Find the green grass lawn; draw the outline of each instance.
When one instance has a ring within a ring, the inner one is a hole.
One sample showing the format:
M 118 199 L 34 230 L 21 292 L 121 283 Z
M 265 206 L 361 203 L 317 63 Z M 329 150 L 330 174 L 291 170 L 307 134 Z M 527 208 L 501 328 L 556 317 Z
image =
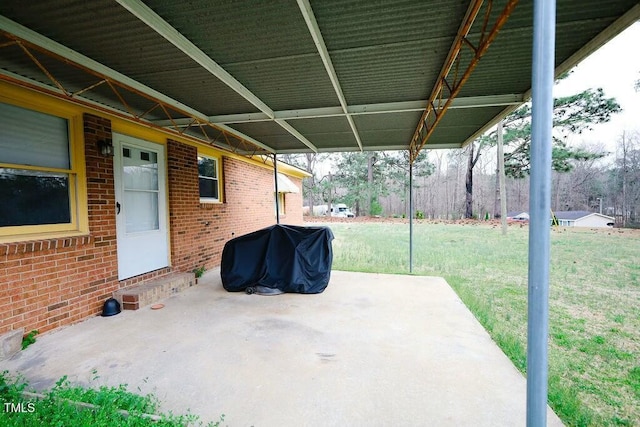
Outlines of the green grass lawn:
M 176 415 L 171 413 L 158 415 L 160 401 L 152 394 L 142 395 L 130 392 L 125 384 L 115 387 L 86 388 L 73 385 L 64 377 L 59 380 L 54 387 L 41 393 L 32 393 L 26 381 L 21 377 L 10 376 L 8 371 L 0 372 L 0 426 L 7 427 L 40 426 L 105 427 L 117 426 L 140 427 L 183 427 L 187 426 L 200 427 L 219 427 L 224 420 L 223 414 L 219 421 L 205 424 L 194 414 Z M 98 379 L 97 374 L 94 379 Z
M 567 425 L 586 426 L 640 425 L 640 233 L 621 233 L 617 230 L 595 231 L 563 228 L 552 231 L 550 296 L 549 403 Z M 414 224 L 414 274 L 442 276 L 446 279 L 518 368 L 524 372 L 526 368 L 526 336 L 528 245 L 528 227 L 511 227 L 507 236 L 502 236 L 500 229 L 485 225 L 461 224 L 425 224 Z M 335 236 L 333 268 L 337 270 L 390 273 L 408 273 L 408 224 L 387 223 L 353 223 L 329 223 Z

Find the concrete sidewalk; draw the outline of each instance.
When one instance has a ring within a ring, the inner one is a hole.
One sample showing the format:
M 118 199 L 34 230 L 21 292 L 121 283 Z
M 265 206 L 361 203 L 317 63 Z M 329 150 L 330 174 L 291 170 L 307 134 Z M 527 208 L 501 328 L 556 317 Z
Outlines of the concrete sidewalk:
M 163 310 L 142 309 L 107 318 L 97 317 L 39 337 L 37 342 L 8 361 L 0 362 L 0 370 L 22 373 L 35 388 L 51 387 L 64 374 L 72 381 L 95 386 L 128 384 L 130 391 L 153 392 L 163 401 L 163 410 L 181 414 L 189 409 L 204 420 L 216 420 L 224 413 L 226 426 L 525 426 L 526 382 L 442 278 L 333 271 L 330 286 L 320 295 L 285 294 L 278 296 L 260 296 L 225 292 L 217 271 L 208 272 L 197 286 L 165 300 Z M 548 426 L 562 425 L 556 415 L 548 409 Z M 92 381 L 96 369 L 100 379 Z

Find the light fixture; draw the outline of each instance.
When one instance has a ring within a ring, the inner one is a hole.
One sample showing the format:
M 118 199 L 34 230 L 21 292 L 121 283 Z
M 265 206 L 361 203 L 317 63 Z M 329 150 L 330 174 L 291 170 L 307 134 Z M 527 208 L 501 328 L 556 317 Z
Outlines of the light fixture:
M 111 140 L 99 140 L 97 144 L 100 152 L 102 156 L 106 157 L 110 157 L 114 156 L 114 148 Z

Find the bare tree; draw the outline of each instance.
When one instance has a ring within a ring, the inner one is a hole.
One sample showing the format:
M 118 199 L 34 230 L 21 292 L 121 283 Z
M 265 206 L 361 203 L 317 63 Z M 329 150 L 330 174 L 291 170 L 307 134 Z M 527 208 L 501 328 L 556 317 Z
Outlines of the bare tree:
M 621 210 L 621 221 L 623 227 L 629 225 L 638 226 L 638 213 L 640 202 L 640 135 L 636 132 L 631 133 L 627 132 L 623 132 L 619 140 L 616 163 L 616 172 L 618 187 Z
M 471 143 L 467 148 L 468 155 L 468 159 L 466 175 L 465 186 L 466 191 L 465 196 L 465 218 L 473 218 L 473 170 L 479 159 L 481 154 L 481 150 L 479 147 L 475 151 L 475 143 Z
M 294 154 L 284 154 L 279 157 L 282 161 L 302 169 L 311 174 L 311 177 L 303 179 L 303 196 L 307 199 L 310 215 L 313 215 L 313 209 L 316 200 L 321 193 L 322 189 L 318 184 L 320 179 L 317 175 L 317 171 L 319 164 L 328 160 L 329 158 L 329 154 L 312 153 Z

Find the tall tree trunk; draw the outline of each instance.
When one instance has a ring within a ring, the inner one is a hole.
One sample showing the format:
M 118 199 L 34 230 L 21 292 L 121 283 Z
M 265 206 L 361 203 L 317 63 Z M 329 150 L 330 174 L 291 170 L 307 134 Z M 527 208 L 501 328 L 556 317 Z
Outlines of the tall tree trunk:
M 499 187 L 500 209 L 501 226 L 502 234 L 507 235 L 507 212 L 506 189 L 506 182 L 504 162 L 503 139 L 503 122 L 499 121 L 497 128 L 497 134 L 498 174 L 497 172 Z
M 469 147 L 469 156 L 467 165 L 467 169 L 465 185 L 466 190 L 465 217 L 468 219 L 473 217 L 473 182 L 474 150 L 474 144 L 472 143 Z
M 500 210 L 501 190 L 500 184 L 501 180 L 500 157 L 502 154 L 502 161 L 504 164 L 504 156 L 502 152 L 502 147 L 497 147 L 496 153 L 497 157 L 496 166 L 495 187 L 495 191 L 493 213 L 493 218 L 495 219 L 499 218 L 501 214 Z M 499 123 L 502 124 L 502 122 Z
M 308 188 L 308 197 L 309 215 L 311 216 L 315 216 L 314 213 L 314 209 L 313 211 L 314 206 L 313 187 L 314 189 L 316 184 L 315 181 L 315 176 L 311 175 L 313 176 L 309 179 L 311 180 L 311 184 Z
M 309 178 L 311 179 L 311 184 L 309 188 L 308 194 L 308 198 L 309 212 L 311 216 L 315 216 L 314 213 L 314 197 L 313 190 L 316 185 L 316 181 L 314 167 L 316 153 L 306 153 L 305 157 L 307 161 L 307 169 L 306 167 L 307 172 L 311 173 L 313 175 Z
M 461 167 L 456 167 L 456 173 L 453 192 L 453 198 L 451 208 L 451 219 L 457 219 L 458 207 L 458 192 L 460 181 Z
M 405 212 L 405 216 L 409 211 L 409 197 L 411 192 L 409 189 L 409 185 L 408 181 L 405 181 L 403 185 L 403 192 L 404 198 L 403 196 L 404 202 L 403 211 Z
M 520 181 L 519 179 L 517 183 L 518 205 L 518 209 L 521 209 L 523 204 L 522 199 L 522 186 Z
M 479 159 L 481 152 L 481 147 L 478 147 L 477 153 L 475 150 L 475 146 L 472 142 L 469 146 L 469 156 L 467 166 L 467 170 L 465 186 L 466 190 L 465 218 L 473 218 L 473 170 Z
M 561 210 L 560 207 L 560 197 L 561 187 L 560 183 L 561 179 L 561 174 L 557 173 L 555 173 L 555 188 L 556 186 L 555 195 L 555 201 L 554 205 L 555 205 L 554 211 L 558 211 Z
M 434 185 L 426 185 L 425 188 L 428 189 L 432 202 L 432 211 L 431 215 L 433 219 L 440 217 L 443 213 L 442 209 L 441 196 L 441 192 L 434 192 Z M 448 200 L 448 186 L 445 180 L 444 185 L 441 184 L 442 180 L 442 154 L 436 154 L 436 172 L 434 177 L 428 177 L 429 180 L 435 180 L 436 185 L 440 188 L 444 187 L 446 200 Z
M 493 214 L 493 218 L 496 219 L 500 217 L 500 171 L 499 166 L 496 170 L 495 189 L 494 201 Z M 499 161 L 499 154 L 498 156 L 498 163 Z
M 374 155 L 373 151 L 368 153 L 367 170 L 367 201 L 368 215 L 371 216 L 372 212 L 372 201 L 373 193 L 372 195 L 373 181 L 373 163 Z
M 328 179 L 329 187 L 328 191 L 327 210 L 329 216 L 333 216 L 331 215 L 332 203 L 332 176 L 330 171 L 329 170 Z
M 622 160 L 622 228 L 626 227 L 627 219 L 627 209 L 628 211 L 627 202 L 627 167 L 627 153 L 628 149 L 627 144 L 625 132 L 622 132 L 622 143 L 621 145 L 623 157 Z

